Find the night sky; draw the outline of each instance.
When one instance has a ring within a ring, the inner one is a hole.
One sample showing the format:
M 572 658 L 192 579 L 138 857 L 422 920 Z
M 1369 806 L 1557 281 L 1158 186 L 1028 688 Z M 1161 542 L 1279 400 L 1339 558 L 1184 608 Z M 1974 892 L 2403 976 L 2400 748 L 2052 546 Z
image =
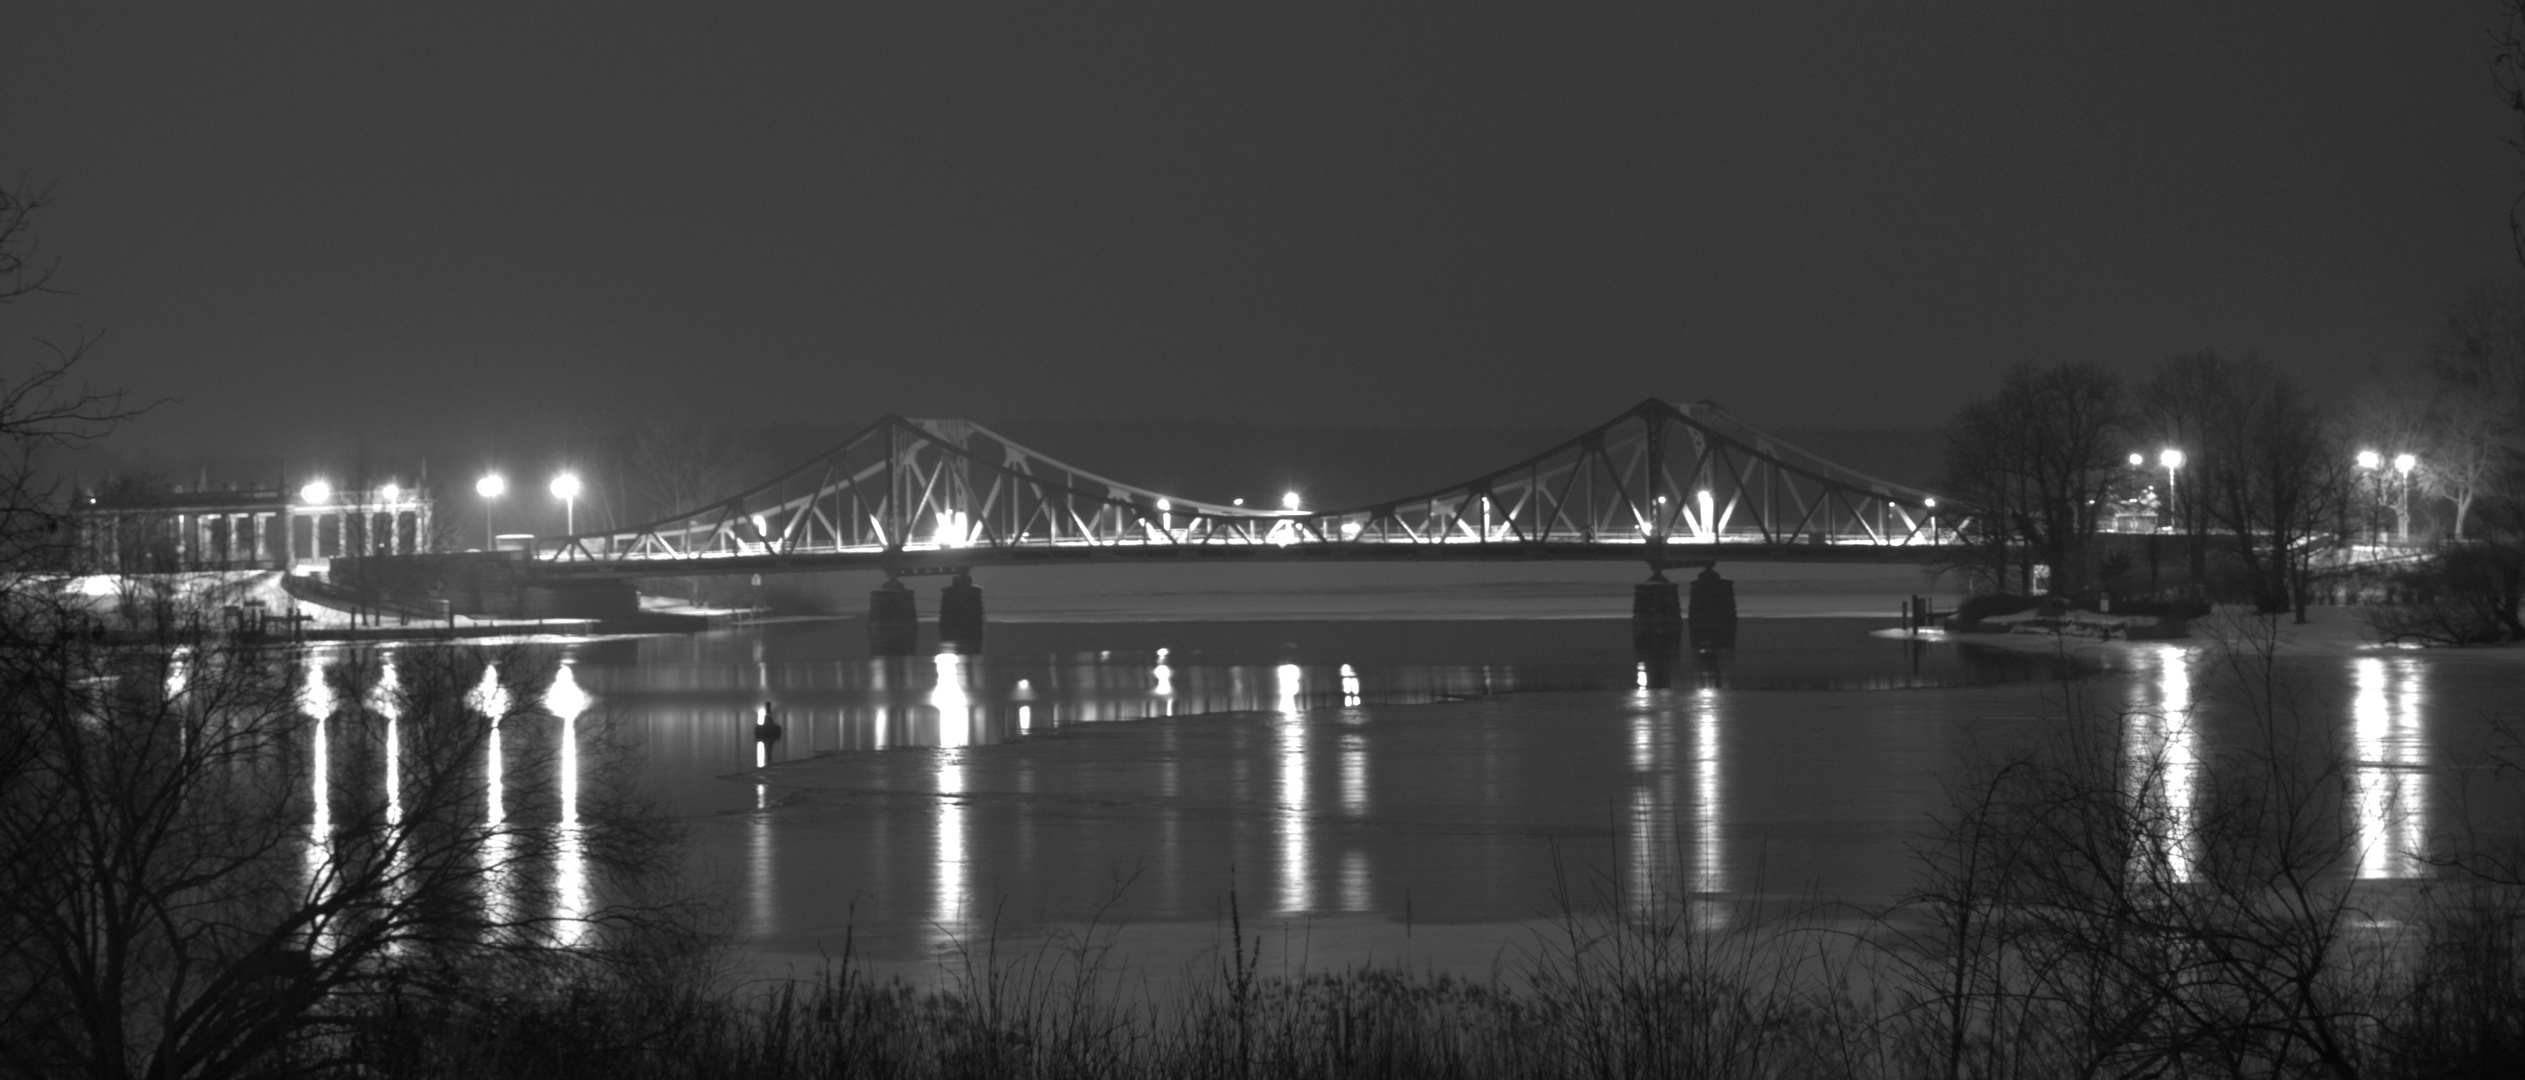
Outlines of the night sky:
M 0 175 L 54 185 L 40 239 L 75 296 L 18 306 L 0 327 L 11 337 L 103 329 L 92 375 L 171 403 L 123 435 L 171 453 L 288 448 L 345 437 L 487 439 L 661 417 L 765 425 L 843 424 L 886 411 L 1011 423 L 1146 420 L 1399 427 L 1579 428 L 1647 396 L 1717 400 L 1764 427 L 1931 427 L 2015 360 L 2143 364 L 2184 349 L 2259 350 L 2329 387 L 2418 348 L 2461 290 L 2515 268 L 2504 221 L 2521 173 L 2489 72 L 2491 3 L 1886 4 L 1558 5 L 741 6 L 13 5 L 0 18 Z

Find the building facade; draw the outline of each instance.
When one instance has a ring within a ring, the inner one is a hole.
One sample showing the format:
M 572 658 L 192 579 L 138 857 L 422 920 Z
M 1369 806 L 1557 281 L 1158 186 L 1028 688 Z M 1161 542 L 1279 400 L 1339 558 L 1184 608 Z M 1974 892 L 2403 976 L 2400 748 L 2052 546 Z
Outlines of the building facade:
M 251 486 L 212 490 L 82 492 L 72 509 L 73 548 L 83 570 L 116 574 L 228 569 L 299 570 L 320 568 L 322 560 L 348 556 L 422 554 L 433 550 L 432 500 L 427 492 L 386 483 L 365 490 L 339 491 L 318 481 L 291 493 L 272 487 Z

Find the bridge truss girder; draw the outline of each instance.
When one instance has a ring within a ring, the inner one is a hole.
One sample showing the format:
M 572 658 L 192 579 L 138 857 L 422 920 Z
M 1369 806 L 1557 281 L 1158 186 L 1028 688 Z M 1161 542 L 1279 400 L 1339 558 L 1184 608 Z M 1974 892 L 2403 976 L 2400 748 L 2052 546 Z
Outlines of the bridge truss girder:
M 629 530 L 558 538 L 540 545 L 537 555 L 558 570 L 668 575 L 794 568 L 1107 559 L 1250 558 L 1269 552 L 1301 558 L 1633 558 L 1671 565 L 1720 558 L 1921 557 L 1952 539 L 1960 522 L 1940 522 L 1934 497 L 1857 472 L 1763 435 L 1708 402 L 1680 407 L 1652 399 L 1561 445 L 1474 480 L 1407 498 L 1324 512 L 1267 510 L 1181 499 L 1109 479 L 1060 462 L 969 421 L 883 418 L 831 450 L 765 484 L 705 507 Z

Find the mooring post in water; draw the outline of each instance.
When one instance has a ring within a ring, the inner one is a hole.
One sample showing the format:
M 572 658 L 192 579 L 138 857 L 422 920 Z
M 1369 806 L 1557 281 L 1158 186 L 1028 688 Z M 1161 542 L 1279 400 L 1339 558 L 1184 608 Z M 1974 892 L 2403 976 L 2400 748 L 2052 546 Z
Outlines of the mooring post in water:
M 958 573 L 942 591 L 938 614 L 939 639 L 942 645 L 952 647 L 960 653 L 972 654 L 980 651 L 984 639 L 985 617 L 982 590 L 973 583 L 969 573 Z
M 1678 586 L 1663 576 L 1662 568 L 1653 567 L 1649 580 L 1635 585 L 1632 619 L 1635 645 L 1642 651 L 1654 651 L 1669 648 L 1682 640 L 1684 614 Z
M 871 653 L 878 656 L 910 656 L 916 651 L 918 632 L 917 604 L 913 593 L 897 579 L 889 577 L 884 584 L 871 593 L 868 620 Z
M 1695 649 L 1704 651 L 1732 648 L 1736 641 L 1737 613 L 1733 582 L 1723 579 L 1711 565 L 1704 568 L 1692 583 L 1688 619 L 1691 640 Z

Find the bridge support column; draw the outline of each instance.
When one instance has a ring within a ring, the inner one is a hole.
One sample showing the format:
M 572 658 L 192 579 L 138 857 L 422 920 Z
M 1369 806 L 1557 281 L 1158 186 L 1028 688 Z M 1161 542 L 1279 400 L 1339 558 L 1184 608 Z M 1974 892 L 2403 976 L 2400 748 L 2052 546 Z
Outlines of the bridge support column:
M 1703 569 L 1692 583 L 1688 619 L 1691 644 L 1698 652 L 1732 648 L 1735 644 L 1738 618 L 1733 583 L 1721 577 L 1712 566 Z
M 868 620 L 871 653 L 878 656 L 911 656 L 916 651 L 919 623 L 915 595 L 897 579 L 889 578 L 883 585 L 871 593 Z
M 938 622 L 940 643 L 967 654 L 978 653 L 982 648 L 985 626 L 983 591 L 973 583 L 969 574 L 957 574 L 949 585 L 942 589 L 939 607 Z
M 1678 586 L 1665 578 L 1661 571 L 1653 569 L 1649 580 L 1635 585 L 1632 618 L 1634 645 L 1643 653 L 1662 653 L 1673 649 L 1683 638 L 1684 616 Z

